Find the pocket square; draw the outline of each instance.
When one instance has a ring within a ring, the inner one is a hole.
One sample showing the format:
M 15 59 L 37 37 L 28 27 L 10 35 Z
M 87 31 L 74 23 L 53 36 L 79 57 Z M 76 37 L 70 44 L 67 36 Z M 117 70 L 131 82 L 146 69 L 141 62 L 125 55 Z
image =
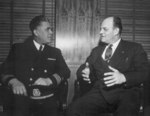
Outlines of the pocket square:
M 48 60 L 53 60 L 53 61 L 57 59 L 52 58 L 48 58 Z

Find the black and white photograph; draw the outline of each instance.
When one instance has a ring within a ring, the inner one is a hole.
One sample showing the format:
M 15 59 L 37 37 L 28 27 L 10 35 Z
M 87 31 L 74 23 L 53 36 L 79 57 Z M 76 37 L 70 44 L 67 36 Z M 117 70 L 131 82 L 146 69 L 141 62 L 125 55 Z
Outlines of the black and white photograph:
M 150 116 L 150 0 L 0 0 L 0 116 Z

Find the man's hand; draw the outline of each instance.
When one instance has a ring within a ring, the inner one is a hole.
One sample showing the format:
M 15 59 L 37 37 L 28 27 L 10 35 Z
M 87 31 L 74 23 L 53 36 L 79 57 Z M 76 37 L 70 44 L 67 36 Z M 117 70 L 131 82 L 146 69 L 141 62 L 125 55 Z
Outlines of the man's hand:
M 17 79 L 15 78 L 14 78 L 10 80 L 8 84 L 11 86 L 14 94 L 27 96 L 27 92 L 25 87 L 24 84 Z
M 87 61 L 85 65 L 87 66 L 82 70 L 82 74 L 83 80 L 88 81 L 86 82 L 91 83 L 91 81 L 89 77 L 90 73 L 89 63 Z
M 33 85 L 37 85 L 50 86 L 52 83 L 51 79 L 49 78 L 38 78 Z
M 108 88 L 109 87 L 115 85 L 124 83 L 125 81 L 126 83 L 126 79 L 125 76 L 116 69 L 110 66 L 109 65 L 109 69 L 113 71 L 112 72 L 108 72 L 104 73 L 104 76 L 107 76 L 105 77 L 104 78 L 104 82 Z

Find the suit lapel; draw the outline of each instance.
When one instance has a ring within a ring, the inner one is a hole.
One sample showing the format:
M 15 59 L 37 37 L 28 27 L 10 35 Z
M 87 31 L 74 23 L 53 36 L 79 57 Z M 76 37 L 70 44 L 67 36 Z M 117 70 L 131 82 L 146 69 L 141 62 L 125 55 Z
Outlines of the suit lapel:
M 101 44 L 97 50 L 97 56 L 95 60 L 94 65 L 93 64 L 95 71 L 96 69 L 96 74 L 98 78 L 103 78 L 103 73 L 107 71 L 108 67 L 107 69 L 108 64 L 103 60 L 102 55 L 103 52 L 105 48 L 105 46 L 101 46 Z
M 106 46 L 104 45 L 100 45 L 97 50 L 97 52 L 95 61 L 96 65 L 98 61 L 99 63 L 99 59 L 102 59 L 102 54 Z
M 51 53 L 54 53 L 50 51 L 52 50 L 48 48 L 51 48 L 47 45 L 45 45 L 44 50 L 43 48 L 42 55 L 43 57 L 47 57 L 51 55 Z
M 104 50 L 106 46 L 100 46 L 98 51 L 99 53 L 98 52 L 98 57 L 101 57 Z
M 113 55 L 111 59 L 110 60 L 109 64 L 115 66 L 119 65 L 122 61 L 124 59 L 125 51 L 124 42 L 125 41 L 121 40 Z

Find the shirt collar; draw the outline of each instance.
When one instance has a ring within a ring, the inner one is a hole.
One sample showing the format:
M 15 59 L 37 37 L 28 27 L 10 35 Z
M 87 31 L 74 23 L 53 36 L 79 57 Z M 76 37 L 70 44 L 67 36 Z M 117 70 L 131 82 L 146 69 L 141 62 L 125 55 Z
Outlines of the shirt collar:
M 33 42 L 35 46 L 37 49 L 38 50 L 39 50 L 41 45 L 34 40 L 33 41 Z M 42 51 L 44 49 L 44 45 L 42 45 Z
M 119 39 L 114 43 L 112 44 L 112 48 L 115 50 L 120 42 L 121 40 L 121 38 Z

